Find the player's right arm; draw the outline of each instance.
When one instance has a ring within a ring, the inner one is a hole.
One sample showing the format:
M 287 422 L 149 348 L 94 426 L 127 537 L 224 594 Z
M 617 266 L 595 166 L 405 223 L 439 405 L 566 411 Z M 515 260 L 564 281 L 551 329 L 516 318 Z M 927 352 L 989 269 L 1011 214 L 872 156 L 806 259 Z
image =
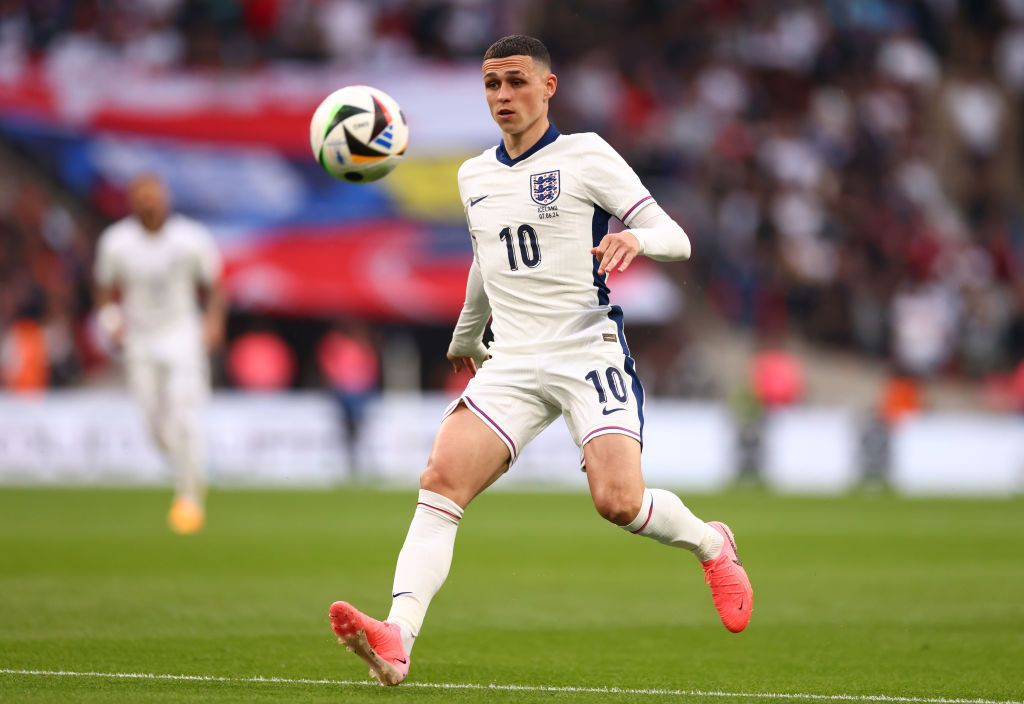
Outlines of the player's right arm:
M 473 241 L 474 257 L 468 276 L 465 301 L 453 334 L 447 357 L 457 373 L 466 367 L 474 374 L 487 357 L 487 347 L 483 344 L 482 337 L 491 314 L 491 307 L 485 291 L 477 257 L 475 237 Z
M 101 236 L 98 242 L 93 274 L 94 282 L 94 305 L 99 326 L 113 341 L 119 344 L 123 338 L 124 328 L 123 315 L 118 301 L 116 259 L 113 242 L 114 234 L 108 229 Z
M 464 184 L 464 177 L 468 161 L 461 166 L 457 180 L 460 199 L 464 207 L 473 249 L 473 261 L 468 274 L 465 301 L 453 333 L 453 337 L 448 350 L 447 357 L 456 372 L 468 369 L 474 374 L 479 366 L 487 359 L 488 353 L 482 339 L 491 314 L 491 306 L 485 290 L 480 266 L 476 239 L 472 234 L 472 224 L 469 217 L 469 205 L 466 199 Z

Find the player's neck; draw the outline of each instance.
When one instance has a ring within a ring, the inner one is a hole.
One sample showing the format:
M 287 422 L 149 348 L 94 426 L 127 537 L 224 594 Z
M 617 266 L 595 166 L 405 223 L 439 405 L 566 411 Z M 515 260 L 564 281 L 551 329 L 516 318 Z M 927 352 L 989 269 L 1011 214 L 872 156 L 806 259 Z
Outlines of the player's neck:
M 546 115 L 545 115 L 524 131 L 516 134 L 504 133 L 503 138 L 506 151 L 511 159 L 515 159 L 533 147 L 543 136 L 547 131 L 550 125 L 549 121 Z
M 166 222 L 167 218 L 163 216 L 159 217 L 143 217 L 139 216 L 139 221 L 148 234 L 157 234 L 162 230 Z

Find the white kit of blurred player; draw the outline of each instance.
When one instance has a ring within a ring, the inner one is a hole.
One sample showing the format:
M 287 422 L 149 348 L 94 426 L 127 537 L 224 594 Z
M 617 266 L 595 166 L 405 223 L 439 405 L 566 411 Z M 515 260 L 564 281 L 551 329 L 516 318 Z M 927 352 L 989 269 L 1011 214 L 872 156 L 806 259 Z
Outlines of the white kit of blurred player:
M 176 494 L 169 516 L 170 527 L 177 533 L 195 533 L 205 524 L 205 451 L 200 416 L 210 388 L 208 352 L 222 342 L 226 302 L 219 285 L 221 259 L 212 237 L 203 224 L 170 212 L 167 188 L 157 176 L 147 174 L 134 180 L 128 193 L 133 214 L 111 225 L 100 236 L 95 266 L 96 296 L 100 326 L 123 346 L 125 370 L 130 390 L 142 408 L 150 433 L 175 475 Z M 205 310 L 200 307 L 200 293 L 204 293 Z

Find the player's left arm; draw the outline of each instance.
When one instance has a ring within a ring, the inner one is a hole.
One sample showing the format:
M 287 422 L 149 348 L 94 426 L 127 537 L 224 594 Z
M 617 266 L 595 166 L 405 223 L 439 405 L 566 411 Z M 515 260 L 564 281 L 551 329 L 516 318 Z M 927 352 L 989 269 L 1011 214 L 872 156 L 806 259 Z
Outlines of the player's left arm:
M 689 258 L 691 249 L 689 240 L 682 228 L 659 206 L 628 163 L 606 142 L 597 134 L 587 134 L 584 138 L 580 154 L 584 188 L 595 205 L 621 220 L 627 229 L 621 232 L 605 234 L 591 252 L 597 259 L 599 276 L 611 271 L 624 271 L 638 255 L 644 255 L 659 261 L 669 261 Z
M 689 259 L 691 252 L 690 242 L 684 230 L 655 202 L 645 208 L 633 218 L 630 229 L 606 235 L 596 247 L 592 248 L 592 253 L 599 261 L 598 275 L 610 271 L 625 271 L 637 256 L 642 255 L 658 261 L 673 261 Z
M 202 320 L 204 345 L 208 352 L 216 351 L 223 344 L 225 332 L 225 321 L 228 309 L 228 298 L 222 279 L 222 260 L 212 235 L 205 227 L 198 226 L 196 230 L 196 279 L 202 294 L 201 298 L 203 314 Z
M 228 307 L 228 299 L 222 283 L 219 279 L 204 286 L 203 327 L 204 344 L 208 352 L 216 351 L 224 342 L 225 323 Z

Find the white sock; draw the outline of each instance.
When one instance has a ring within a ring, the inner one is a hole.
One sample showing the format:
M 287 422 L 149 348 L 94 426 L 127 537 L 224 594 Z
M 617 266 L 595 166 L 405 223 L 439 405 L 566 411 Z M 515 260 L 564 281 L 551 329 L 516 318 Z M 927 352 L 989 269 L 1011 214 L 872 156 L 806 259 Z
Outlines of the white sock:
M 393 585 L 393 602 L 387 621 L 397 623 L 401 628 L 404 648 L 410 653 L 432 599 L 444 583 L 450 568 L 458 525 L 464 510 L 449 498 L 427 490 L 420 490 L 415 512 L 404 544 L 398 557 Z
M 724 539 L 720 534 L 694 515 L 674 493 L 659 489 L 645 489 L 640 512 L 634 520 L 622 528 L 632 533 L 652 538 L 661 543 L 690 550 L 702 563 L 719 555 Z
M 205 452 L 203 433 L 196 411 L 181 409 L 169 420 L 167 438 L 169 447 L 168 458 L 176 473 L 176 495 L 194 502 L 202 508 L 206 493 Z

